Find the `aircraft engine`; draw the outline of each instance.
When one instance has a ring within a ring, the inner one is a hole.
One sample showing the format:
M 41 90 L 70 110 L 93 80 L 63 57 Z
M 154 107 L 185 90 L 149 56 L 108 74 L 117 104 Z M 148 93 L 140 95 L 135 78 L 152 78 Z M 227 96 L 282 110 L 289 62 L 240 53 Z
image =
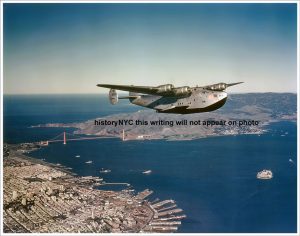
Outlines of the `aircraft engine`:
M 115 89 L 110 89 L 109 94 L 109 99 L 111 104 L 116 105 L 114 104 L 118 103 L 118 95 Z
M 172 84 L 166 84 L 164 85 L 159 86 L 155 87 L 159 90 L 156 92 L 163 94 L 171 92 L 174 87 Z
M 173 88 L 172 92 L 174 96 L 186 96 L 191 94 L 190 88 L 188 86 L 185 86 L 181 87 Z
M 226 89 L 228 87 L 226 83 L 219 83 L 217 84 L 211 85 L 207 87 L 207 89 L 215 91 L 222 91 Z

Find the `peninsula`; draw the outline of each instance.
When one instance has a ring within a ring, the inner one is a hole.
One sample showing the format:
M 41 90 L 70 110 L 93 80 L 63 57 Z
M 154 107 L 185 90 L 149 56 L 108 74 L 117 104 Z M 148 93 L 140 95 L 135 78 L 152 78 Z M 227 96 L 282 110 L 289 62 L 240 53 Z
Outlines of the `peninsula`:
M 297 118 L 297 98 L 296 94 L 288 93 L 251 93 L 249 94 L 236 94 L 230 95 L 229 100 L 223 108 L 213 112 L 182 115 L 157 113 L 147 110 L 142 110 L 131 113 L 114 114 L 109 116 L 95 118 L 84 122 L 74 123 L 55 123 L 41 124 L 33 127 L 56 127 L 75 128 L 74 134 L 83 135 L 93 135 L 103 137 L 120 137 L 126 140 L 160 139 L 175 140 L 182 140 L 193 139 L 217 136 L 246 134 L 261 134 L 267 131 L 267 126 L 270 122 L 289 121 L 295 122 Z
M 4 163 L 3 176 L 4 180 L 3 203 L 3 218 L 4 232 L 9 233 L 108 233 L 169 232 L 176 232 L 181 223 L 181 220 L 186 217 L 176 205 L 174 200 L 167 200 L 161 201 L 157 199 L 151 203 L 147 198 L 153 192 L 147 189 L 134 195 L 131 188 L 120 191 L 105 191 L 95 188 L 102 184 L 102 179 L 98 177 L 88 176 L 80 177 L 73 174 L 67 169 L 60 165 L 59 166 L 29 157 L 23 154 L 33 150 L 38 147 L 19 144 L 15 145 L 4 144 Z

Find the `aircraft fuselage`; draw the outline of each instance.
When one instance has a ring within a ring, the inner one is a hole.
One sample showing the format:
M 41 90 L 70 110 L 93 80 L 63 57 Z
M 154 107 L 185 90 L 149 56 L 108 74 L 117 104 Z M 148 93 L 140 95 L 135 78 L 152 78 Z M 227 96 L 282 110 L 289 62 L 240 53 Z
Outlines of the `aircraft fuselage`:
M 217 109 L 223 106 L 226 102 L 227 97 L 227 93 L 223 91 L 211 91 L 203 88 L 199 88 L 195 87 L 192 92 L 189 96 L 181 97 L 170 97 L 151 95 L 135 94 L 136 97 L 129 98 L 130 102 L 133 104 L 153 109 L 160 113 L 169 113 L 186 114 L 202 112 L 209 112 Z
M 119 99 L 129 99 L 132 104 L 153 109 L 160 113 L 164 113 L 187 114 L 213 111 L 221 107 L 226 103 L 227 97 L 226 88 L 242 83 L 244 82 L 229 83 L 229 84 L 222 82 L 220 83 L 214 84 L 202 87 L 191 87 L 187 86 L 177 87 L 171 84 L 167 84 L 156 86 L 143 86 L 123 85 L 103 84 L 99 84 L 96 86 L 110 89 L 109 96 L 110 101 L 113 105 L 117 103 Z M 128 91 L 130 96 L 118 97 L 116 90 Z

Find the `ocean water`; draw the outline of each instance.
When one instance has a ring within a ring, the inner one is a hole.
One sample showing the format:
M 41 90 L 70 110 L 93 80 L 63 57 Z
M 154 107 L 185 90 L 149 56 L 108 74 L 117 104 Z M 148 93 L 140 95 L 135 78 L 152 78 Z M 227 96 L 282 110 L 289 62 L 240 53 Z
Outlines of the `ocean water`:
M 137 192 L 148 188 L 154 191 L 152 199 L 174 199 L 187 216 L 182 222 L 178 232 L 192 233 L 227 233 L 234 232 L 249 233 L 296 232 L 297 228 L 297 137 L 296 124 L 291 122 L 281 122 L 268 125 L 268 133 L 261 135 L 243 135 L 237 136 L 215 137 L 189 141 L 170 141 L 162 140 L 140 141 L 128 141 L 124 142 L 116 138 L 69 142 L 66 146 L 61 143 L 54 143 L 30 154 L 34 157 L 53 163 L 59 163 L 71 168 L 79 175 L 91 175 L 103 177 L 106 182 L 123 182 L 130 183 Z M 111 114 L 137 111 L 142 108 L 131 105 L 124 101 L 116 106 L 111 106 L 106 98 L 99 95 L 61 95 L 59 96 L 4 96 L 4 141 L 12 143 L 35 141 L 49 139 L 62 132 L 62 128 L 27 128 L 32 125 L 55 122 L 79 122 Z M 263 169 L 271 169 L 274 175 L 274 179 L 265 181 L 256 179 L 257 172 Z M 120 190 L 122 186 L 108 186 L 100 188 Z M 101 168 L 110 169 L 111 173 L 104 174 L 99 172 Z M 143 175 L 142 171 L 152 169 L 151 175 Z M 93 164 L 85 164 L 88 160 L 93 160 Z

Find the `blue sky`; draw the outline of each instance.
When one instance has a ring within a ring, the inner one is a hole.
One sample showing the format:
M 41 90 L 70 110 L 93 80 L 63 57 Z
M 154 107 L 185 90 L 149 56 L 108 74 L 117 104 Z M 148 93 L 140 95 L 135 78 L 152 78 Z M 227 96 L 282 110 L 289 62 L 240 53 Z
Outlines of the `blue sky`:
M 221 82 L 235 82 L 242 81 L 246 83 L 228 89 L 229 92 L 297 92 L 297 4 L 151 4 L 28 4 L 4 3 L 4 93 L 22 94 L 27 93 L 88 93 L 107 92 L 107 90 L 95 87 L 97 83 L 127 84 L 156 86 L 161 84 L 172 83 L 176 86 L 185 86 L 205 85 Z

